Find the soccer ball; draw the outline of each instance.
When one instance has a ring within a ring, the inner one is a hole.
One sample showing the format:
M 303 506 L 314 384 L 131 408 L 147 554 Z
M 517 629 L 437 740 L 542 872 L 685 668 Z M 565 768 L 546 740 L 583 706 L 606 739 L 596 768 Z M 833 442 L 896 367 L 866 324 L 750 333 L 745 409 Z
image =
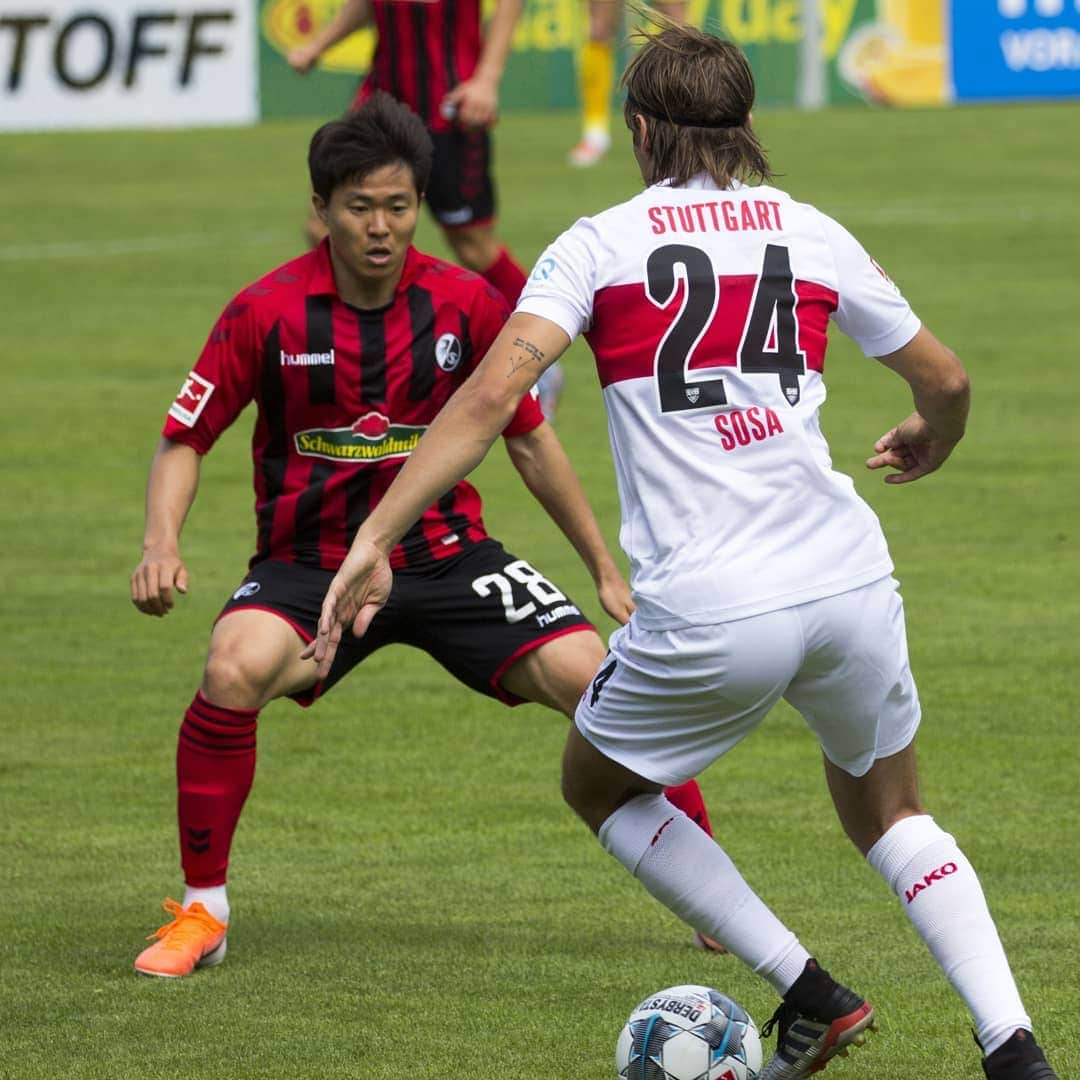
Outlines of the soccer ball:
M 616 1052 L 617 1076 L 623 1080 L 755 1080 L 761 1070 L 762 1051 L 758 1030 L 747 1012 L 734 1001 L 716 990 L 696 985 L 682 985 L 662 990 L 649 996 L 632 1012 L 617 1041 Z

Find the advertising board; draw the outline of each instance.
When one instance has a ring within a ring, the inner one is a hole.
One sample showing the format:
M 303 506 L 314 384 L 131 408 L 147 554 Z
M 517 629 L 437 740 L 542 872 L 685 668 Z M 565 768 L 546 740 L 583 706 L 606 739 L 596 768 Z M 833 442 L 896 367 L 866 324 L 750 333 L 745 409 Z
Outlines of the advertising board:
M 978 4 L 965 0 L 951 0 L 953 81 L 957 101 L 1068 97 L 1080 95 L 1080 4 L 1073 0 L 987 0 Z
M 6 0 L 0 8 L 0 130 L 185 126 L 250 123 L 258 118 L 255 12 L 249 0 L 154 0 Z

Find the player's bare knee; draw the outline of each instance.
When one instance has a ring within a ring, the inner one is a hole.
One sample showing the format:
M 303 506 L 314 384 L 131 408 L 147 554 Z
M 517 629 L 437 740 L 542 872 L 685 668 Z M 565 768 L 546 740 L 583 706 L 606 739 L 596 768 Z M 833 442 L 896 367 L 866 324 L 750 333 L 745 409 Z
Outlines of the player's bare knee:
M 272 677 L 273 672 L 260 670 L 243 650 L 226 646 L 212 648 L 205 667 L 201 689 L 204 696 L 213 703 L 227 708 L 242 709 L 260 708 L 265 702 L 266 687 Z

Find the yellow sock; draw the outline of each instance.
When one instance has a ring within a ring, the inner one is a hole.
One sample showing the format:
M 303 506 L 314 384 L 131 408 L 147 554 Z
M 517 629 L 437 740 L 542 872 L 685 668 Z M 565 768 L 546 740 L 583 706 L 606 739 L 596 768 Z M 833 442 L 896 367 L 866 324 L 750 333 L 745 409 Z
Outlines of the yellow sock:
M 589 40 L 584 44 L 579 61 L 579 79 L 584 127 L 586 131 L 599 129 L 606 131 L 610 128 L 611 100 L 615 75 L 615 53 L 613 44 Z

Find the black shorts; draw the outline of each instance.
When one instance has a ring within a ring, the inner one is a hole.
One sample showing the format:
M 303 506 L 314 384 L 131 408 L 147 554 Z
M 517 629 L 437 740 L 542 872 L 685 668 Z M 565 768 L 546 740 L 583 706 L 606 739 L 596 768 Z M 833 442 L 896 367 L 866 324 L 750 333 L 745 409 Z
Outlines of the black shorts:
M 593 627 L 573 601 L 524 560 L 518 559 L 490 538 L 424 571 L 396 570 L 389 599 L 360 640 L 346 630 L 327 678 L 312 689 L 291 696 L 302 705 L 309 705 L 375 650 L 390 644 L 412 645 L 428 653 L 461 682 L 473 689 L 515 706 L 522 701 L 500 688 L 499 681 L 513 662 L 552 638 Z M 239 609 L 267 610 L 288 621 L 306 642 L 314 638 L 324 596 L 334 573 L 285 561 L 267 560 L 255 564 L 222 610 L 220 617 Z
M 488 130 L 455 130 L 445 132 L 429 132 L 434 144 L 434 160 L 426 197 L 432 213 L 443 228 L 452 229 L 487 224 L 494 220 L 496 203 L 491 171 L 491 139 Z

